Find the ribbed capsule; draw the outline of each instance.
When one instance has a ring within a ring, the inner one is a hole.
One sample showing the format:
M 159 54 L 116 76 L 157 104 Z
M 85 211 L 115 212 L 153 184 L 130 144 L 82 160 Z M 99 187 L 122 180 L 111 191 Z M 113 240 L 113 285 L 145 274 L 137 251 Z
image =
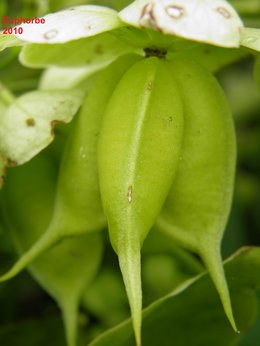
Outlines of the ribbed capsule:
M 119 257 L 119 261 L 130 304 L 137 344 L 141 344 L 140 332 L 141 326 L 141 314 L 142 302 L 140 264 L 140 251 L 142 243 L 155 221 L 165 200 L 175 173 L 181 149 L 183 130 L 183 112 L 182 101 L 176 84 L 172 77 L 167 63 L 162 59 L 154 57 L 143 59 L 128 70 L 117 86 L 109 102 L 101 129 L 98 152 L 98 163 L 101 193 L 105 213 L 107 217 L 111 242 Z
M 64 237 L 77 235 L 102 229 L 106 224 L 106 220 L 104 215 L 100 197 L 97 168 L 97 141 L 104 112 L 110 97 L 114 89 L 124 72 L 133 64 L 141 58 L 136 55 L 130 54 L 120 58 L 103 71 L 99 75 L 92 89 L 89 93 L 85 101 L 82 109 L 75 123 L 66 147 L 60 169 L 52 218 L 48 227 L 41 237 L 16 263 L 6 274 L 0 277 L 0 281 L 4 281 L 13 277 L 23 269 L 40 254 L 49 248 Z
M 232 198 L 236 157 L 236 145 L 232 117 L 224 94 L 213 75 L 197 63 L 187 58 L 174 58 L 169 63 L 172 74 L 177 82 L 184 102 L 185 126 L 182 152 L 177 171 L 169 194 L 158 219 L 157 224 L 159 228 L 165 231 L 183 246 L 199 254 L 204 262 L 218 291 L 226 313 L 234 329 L 237 330 L 233 315 L 228 289 L 221 261 L 220 244 L 230 210 Z

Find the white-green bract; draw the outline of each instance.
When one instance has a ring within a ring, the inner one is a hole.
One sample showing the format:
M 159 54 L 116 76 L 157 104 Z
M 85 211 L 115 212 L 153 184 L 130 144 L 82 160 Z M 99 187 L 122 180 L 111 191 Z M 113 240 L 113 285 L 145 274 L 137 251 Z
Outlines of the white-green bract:
M 121 22 L 117 16 L 117 12 L 109 8 L 91 5 L 87 5 L 83 6 L 78 6 L 52 14 L 45 15 L 45 24 L 40 24 L 42 25 L 31 23 L 22 25 L 23 30 L 23 34 L 17 34 L 17 37 L 28 42 L 39 43 L 63 43 L 80 38 L 93 36 L 105 31 L 108 31 L 120 26 Z
M 260 50 L 259 40 L 260 34 L 260 30 L 254 29 L 253 36 L 250 28 L 244 28 L 243 24 L 237 13 L 227 1 L 223 0 L 137 0 L 124 9 L 119 13 L 107 7 L 90 5 L 78 6 L 45 16 L 45 24 L 41 25 L 33 24 L 22 24 L 23 33 L 15 35 L 2 35 L 3 41 L 0 45 L 0 50 L 12 45 L 21 45 L 26 42 L 31 43 L 43 43 L 52 44 L 63 43 L 86 37 L 92 37 L 105 32 L 114 30 L 129 25 L 139 28 L 149 28 L 165 34 L 224 47 L 232 47 L 247 46 L 250 41 L 250 49 Z
M 193 40 L 209 43 L 226 47 L 239 47 L 240 43 L 240 38 L 243 24 L 236 12 L 225 0 L 138 0 L 120 12 L 119 16 L 125 22 L 140 28 L 144 27 L 151 28 L 166 34 L 174 35 Z
M 54 131 L 55 125 L 59 122 L 67 123 L 71 121 L 81 104 L 84 93 L 77 89 L 67 91 L 34 91 L 23 95 L 18 98 L 1 114 L 0 123 L 0 149 L 2 154 L 9 159 L 10 162 L 20 165 L 28 161 L 43 149 L 50 144 L 54 137 Z

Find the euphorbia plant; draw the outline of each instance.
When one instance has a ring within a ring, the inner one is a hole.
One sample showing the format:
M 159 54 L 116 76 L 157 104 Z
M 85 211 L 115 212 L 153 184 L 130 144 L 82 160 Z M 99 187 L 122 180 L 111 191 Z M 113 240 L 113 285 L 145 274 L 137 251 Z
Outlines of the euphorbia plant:
M 233 314 L 228 288 L 221 262 L 220 243 L 230 210 L 234 180 L 236 149 L 232 117 L 223 92 L 212 74 L 214 70 L 244 55 L 241 45 L 259 50 L 258 40 L 260 36 L 258 29 L 246 29 L 235 10 L 225 0 L 138 0 L 119 12 L 104 7 L 89 5 L 74 7 L 45 17 L 46 25 L 22 24 L 22 34 L 2 36 L 2 48 L 21 45 L 20 62 L 29 67 L 49 67 L 38 91 L 32 92 L 15 99 L 7 98 L 6 109 L 1 119 L 0 146 L 3 162 L 18 166 L 30 160 L 52 141 L 56 122 L 70 122 L 82 104 L 82 108 L 68 136 L 56 184 L 55 203 L 45 232 L 0 280 L 4 281 L 14 276 L 40 255 L 65 237 L 98 231 L 108 226 L 111 243 L 118 256 L 131 310 L 136 343 L 141 346 L 141 323 L 142 301 L 141 276 L 141 247 L 147 235 L 154 225 L 171 236 L 175 242 L 199 255 L 207 268 L 218 291 L 226 314 L 235 331 L 238 331 Z M 57 75 L 65 77 L 65 90 L 53 90 L 52 83 Z M 68 338 L 71 346 L 76 339 Z M 53 66 L 64 68 L 57 71 Z

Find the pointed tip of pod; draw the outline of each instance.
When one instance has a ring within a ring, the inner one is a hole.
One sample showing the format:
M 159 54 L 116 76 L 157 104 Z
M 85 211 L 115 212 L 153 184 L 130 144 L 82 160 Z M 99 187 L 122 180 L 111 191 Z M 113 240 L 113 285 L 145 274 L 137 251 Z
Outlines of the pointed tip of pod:
M 233 329 L 236 333 L 240 333 L 237 327 L 234 316 L 231 301 L 228 285 L 226 279 L 224 270 L 219 249 L 216 250 L 208 249 L 200 252 L 201 257 L 207 268 L 209 272 L 213 282 L 217 290 L 219 295 L 226 315 Z
M 53 229 L 50 229 L 50 231 L 47 230 L 40 239 L 33 244 L 31 248 L 22 255 L 13 266 L 11 269 L 1 276 L 0 277 L 0 282 L 3 282 L 8 280 L 14 277 L 18 274 L 24 269 L 34 260 L 41 254 L 47 250 L 56 243 L 59 239 L 59 238 L 56 233 L 50 232 Z
M 141 335 L 142 313 L 142 296 L 141 273 L 141 255 L 139 246 L 132 248 L 129 244 L 118 251 L 119 263 L 123 278 L 129 302 L 134 332 L 136 343 L 137 346 L 141 346 Z
M 68 297 L 64 300 L 60 302 L 60 307 L 62 311 L 63 318 L 65 327 L 66 337 L 68 346 L 76 346 L 77 344 L 77 339 L 78 317 L 78 304 L 79 306 L 77 299 L 76 300 L 74 296 L 72 297 Z

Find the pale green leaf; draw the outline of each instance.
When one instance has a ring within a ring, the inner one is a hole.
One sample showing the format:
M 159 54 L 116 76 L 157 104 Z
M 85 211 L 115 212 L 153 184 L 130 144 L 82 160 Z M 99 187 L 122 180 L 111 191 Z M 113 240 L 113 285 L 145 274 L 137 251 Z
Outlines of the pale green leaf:
M 241 44 L 242 46 L 258 51 L 260 51 L 260 29 L 252 28 L 246 28 L 242 31 Z
M 36 67 L 57 66 L 68 67 L 89 65 L 89 68 L 99 65 L 111 62 L 117 58 L 117 57 L 130 52 L 137 52 L 137 49 L 121 40 L 109 33 L 104 33 L 93 37 L 87 38 L 66 43 L 67 44 L 55 44 L 51 45 L 47 44 L 31 44 L 24 47 L 20 55 L 20 59 L 23 64 L 29 67 Z
M 103 68 L 109 63 L 104 62 L 99 64 L 93 64 L 80 67 L 62 68 L 64 67 L 50 67 L 46 69 L 43 73 L 41 77 L 39 86 L 40 90 L 68 90 L 75 87 L 89 77 L 99 70 Z
M 226 0 L 194 0 L 190 1 L 184 0 L 137 0 L 119 13 L 119 17 L 125 22 L 134 26 L 141 28 L 145 27 L 168 34 L 182 37 L 184 38 L 226 47 L 239 47 L 240 39 L 240 33 L 243 27 L 243 23 L 234 9 Z
M 24 45 L 24 42 L 19 39 L 19 38 L 14 35 L 4 34 L 1 31 L 0 33 L 0 52 L 5 49 L 9 47 L 18 46 Z
M 187 49 L 181 49 L 175 52 L 169 52 L 168 55 L 169 58 L 177 55 L 178 56 L 188 57 L 193 59 L 205 67 L 209 70 L 213 72 L 217 72 L 222 68 L 243 58 L 249 54 L 243 49 L 229 48 L 219 47 L 211 45 L 205 44 L 199 44 L 193 48 Z M 174 45 L 172 47 L 174 50 Z
M 53 140 L 54 134 L 54 129 L 57 122 L 61 122 L 66 123 L 70 122 L 77 111 L 82 102 L 83 94 L 80 90 L 74 90 L 70 91 L 54 91 L 50 92 L 44 91 L 36 91 L 25 94 L 14 101 L 2 115 L 0 122 L 0 150 L 4 156 L 8 158 L 9 162 L 16 164 L 21 164 L 29 160 L 48 145 Z

